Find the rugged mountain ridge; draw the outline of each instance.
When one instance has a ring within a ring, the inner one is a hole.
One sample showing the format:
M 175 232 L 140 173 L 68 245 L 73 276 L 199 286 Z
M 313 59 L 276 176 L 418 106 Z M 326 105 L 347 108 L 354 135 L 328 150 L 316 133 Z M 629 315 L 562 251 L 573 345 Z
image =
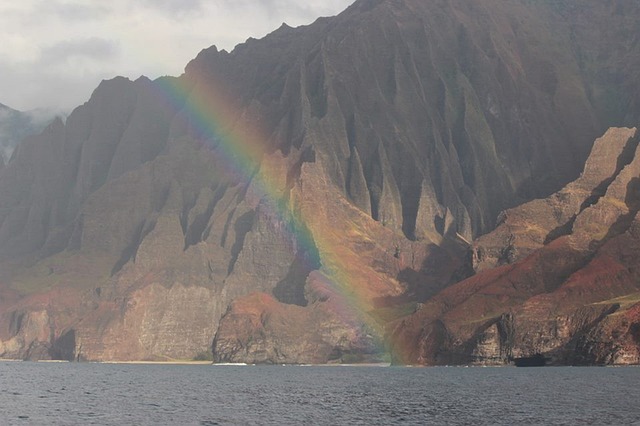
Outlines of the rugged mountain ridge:
M 474 270 L 479 271 L 491 269 L 506 263 L 513 263 L 561 236 L 570 233 L 578 217 L 586 209 L 597 203 L 606 194 L 609 187 L 629 164 L 634 160 L 636 143 L 636 130 L 626 129 L 609 129 L 604 136 L 596 140 L 591 153 L 579 178 L 547 198 L 533 200 L 515 208 L 504 211 L 499 215 L 496 229 L 474 241 L 473 258 Z
M 262 40 L 249 40 L 230 52 L 205 49 L 179 78 L 106 80 L 65 122 L 56 121 L 40 135 L 25 140 L 0 175 L 0 353 L 4 357 L 86 359 L 186 359 L 208 352 L 218 360 L 262 362 L 319 362 L 387 359 L 387 326 L 421 308 L 393 332 L 412 346 L 415 324 L 435 326 L 433 349 L 450 334 L 429 316 L 421 318 L 435 294 L 476 272 L 466 250 L 473 237 L 491 229 L 500 210 L 559 188 L 578 174 L 595 138 L 609 125 L 635 124 L 638 120 L 638 49 L 633 40 L 640 7 L 622 2 L 608 3 L 536 2 L 387 0 L 357 2 L 339 16 L 296 29 L 284 26 Z M 260 147 L 244 170 L 229 167 L 235 160 L 221 147 L 221 138 L 247 128 L 253 129 Z M 193 111 L 203 93 L 225 101 L 216 105 L 226 116 L 213 131 L 201 121 L 216 122 L 215 111 Z M 477 243 L 475 268 L 502 262 L 489 259 L 504 248 L 497 242 Z M 436 362 L 423 355 L 406 357 L 407 362 Z
M 417 341 L 405 362 L 427 364 L 467 363 L 502 364 L 513 358 L 542 354 L 555 364 L 637 364 L 640 360 L 640 342 L 638 338 L 640 295 L 637 273 L 638 259 L 638 213 L 640 206 L 640 151 L 638 133 L 635 129 L 611 129 L 596 142 L 581 177 L 546 199 L 535 200 L 505 212 L 501 223 L 496 230 L 478 239 L 474 244 L 476 264 L 482 272 L 445 290 L 427 302 L 413 315 L 398 322 L 395 329 L 402 341 Z M 504 265 L 489 268 L 496 260 Z M 496 245 L 497 240 L 504 242 L 500 249 Z

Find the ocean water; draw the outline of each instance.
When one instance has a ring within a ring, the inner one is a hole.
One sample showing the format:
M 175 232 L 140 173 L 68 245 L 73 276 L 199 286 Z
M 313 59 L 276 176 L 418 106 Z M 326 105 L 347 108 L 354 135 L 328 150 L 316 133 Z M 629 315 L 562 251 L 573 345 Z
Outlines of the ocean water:
M 640 367 L 614 368 L 444 368 L 248 366 L 178 365 L 146 365 L 62 363 L 0 362 L 0 425 L 248 425 L 315 424 L 338 425 L 430 425 L 604 425 L 640 424 Z

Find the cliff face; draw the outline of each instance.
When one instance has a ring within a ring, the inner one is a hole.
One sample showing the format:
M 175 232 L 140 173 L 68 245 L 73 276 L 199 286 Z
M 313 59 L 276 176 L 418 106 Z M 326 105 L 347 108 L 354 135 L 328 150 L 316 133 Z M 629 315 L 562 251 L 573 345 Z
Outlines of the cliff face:
M 499 215 L 496 229 L 490 233 L 480 237 L 474 243 L 473 256 L 474 270 L 480 271 L 504 264 L 513 263 L 561 236 L 570 233 L 579 215 L 586 209 L 599 201 L 606 193 L 610 184 L 619 176 L 622 171 L 634 158 L 637 143 L 635 129 L 612 128 L 602 137 L 596 140 L 582 173 L 577 180 L 573 181 L 556 193 L 547 198 L 533 200 L 515 208 L 506 210 Z
M 441 316 L 459 302 L 442 302 L 448 293 L 486 279 L 482 273 L 448 290 L 448 286 L 486 268 L 493 278 L 506 274 L 526 254 L 535 253 L 555 263 L 541 267 L 538 285 L 522 279 L 526 292 L 515 296 L 520 304 L 594 260 L 619 238 L 633 238 L 628 222 L 632 211 L 592 210 L 606 198 L 614 205 L 625 205 L 625 195 L 607 193 L 635 160 L 632 131 L 611 131 L 596 146 L 582 177 L 545 201 L 507 211 L 496 231 L 473 244 L 474 262 L 467 255 L 469 240 L 492 229 L 499 211 L 556 190 L 578 175 L 594 140 L 608 125 L 640 122 L 637 73 L 640 57 L 634 38 L 640 6 L 596 1 L 564 6 L 551 2 L 360 0 L 339 16 L 296 29 L 284 26 L 261 40 L 249 40 L 230 53 L 212 47 L 201 52 L 180 78 L 106 80 L 65 122 L 56 120 L 42 134 L 26 139 L 0 173 L 0 355 L 5 357 L 87 359 L 186 359 L 211 351 L 216 360 L 251 362 L 319 362 L 387 359 L 389 336 L 412 348 L 406 362 L 441 362 L 441 348 L 455 350 L 477 332 Z M 599 305 L 584 312 L 584 323 L 606 316 L 581 344 L 595 348 L 601 333 L 616 335 L 620 326 L 610 318 L 633 317 L 633 308 L 605 316 Z M 529 320 L 497 307 L 474 317 L 483 304 L 460 305 L 459 315 L 503 324 Z M 464 351 L 490 352 L 506 324 L 484 329 L 484 344 Z M 519 347 L 510 343 L 504 353 L 528 352 L 523 336 Z M 522 209 L 536 211 L 528 226 L 518 219 Z M 603 242 L 595 248 L 584 242 L 591 239 Z
M 450 1 L 359 1 L 336 18 L 322 19 L 308 27 L 294 29 L 284 26 L 262 40 L 250 40 L 229 53 L 208 49 L 192 62 L 186 71 L 225 81 L 228 91 L 261 120 L 270 135 L 270 146 L 284 151 L 312 144 L 335 185 L 365 213 L 412 238 L 431 232 L 445 233 L 443 224 L 450 216 L 452 227 L 467 239 L 492 229 L 499 211 L 537 196 L 546 196 L 577 176 L 588 155 L 591 143 L 611 125 L 636 124 L 637 74 L 640 53 L 634 38 L 633 16 L 640 14 L 638 5 L 606 5 L 596 2 L 561 5 L 549 2 Z
M 639 241 L 638 229 L 640 154 L 636 129 L 611 129 L 596 144 L 580 178 L 546 199 L 533 201 L 505 212 L 503 221 L 495 231 L 477 240 L 474 245 L 475 260 L 484 268 L 497 259 L 489 254 L 501 253 L 498 259 L 503 265 L 482 272 L 445 290 L 430 300 L 415 314 L 398 322 L 394 330 L 399 343 L 417 341 L 405 362 L 432 364 L 468 362 L 503 364 L 513 358 L 543 354 L 556 364 L 627 364 L 640 362 L 640 343 L 637 338 L 640 287 L 637 274 Z M 426 329 L 440 338 L 436 346 L 433 336 L 424 333 Z M 496 245 L 497 240 L 505 243 L 501 248 Z

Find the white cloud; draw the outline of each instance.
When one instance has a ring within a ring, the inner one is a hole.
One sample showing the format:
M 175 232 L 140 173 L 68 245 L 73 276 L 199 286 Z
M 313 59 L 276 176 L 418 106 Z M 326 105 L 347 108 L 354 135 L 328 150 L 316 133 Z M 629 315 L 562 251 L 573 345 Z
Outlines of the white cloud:
M 35 3 L 33 14 L 37 10 L 40 15 L 58 19 L 64 22 L 78 22 L 83 21 L 98 20 L 103 18 L 110 13 L 109 7 L 105 4 L 99 4 L 98 2 L 76 1 L 45 0 L 41 0 Z
M 179 16 L 192 15 L 195 13 L 202 11 L 203 5 L 202 0 L 142 0 L 141 2 L 143 7 L 153 9 L 161 10 L 174 16 L 177 14 Z
M 311 23 L 318 17 L 337 14 L 348 6 L 353 0 L 336 0 L 299 2 L 290 0 L 114 0 L 107 2 L 97 2 L 93 0 L 23 0 L 0 3 L 0 102 L 22 111 L 39 107 L 71 108 L 86 101 L 101 79 L 123 75 L 134 79 L 143 74 L 151 78 L 163 75 L 180 75 L 187 63 L 201 50 L 213 44 L 228 50 L 250 37 L 259 38 L 279 27 L 282 22 L 295 26 Z
M 95 61 L 106 61 L 112 59 L 117 56 L 118 46 L 115 42 L 95 37 L 85 39 L 64 40 L 42 49 L 40 59 L 44 64 L 59 63 L 68 61 L 72 58 L 86 58 Z

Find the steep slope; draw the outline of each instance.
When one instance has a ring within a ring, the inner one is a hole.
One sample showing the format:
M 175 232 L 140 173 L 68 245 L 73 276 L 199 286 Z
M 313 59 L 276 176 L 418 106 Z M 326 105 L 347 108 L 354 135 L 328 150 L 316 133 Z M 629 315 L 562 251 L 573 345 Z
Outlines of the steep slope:
M 479 239 L 478 246 L 503 238 L 506 226 L 513 231 L 506 249 L 515 254 L 509 264 L 486 270 L 445 290 L 422 306 L 419 311 L 397 323 L 395 329 L 398 344 L 410 345 L 411 349 L 405 362 L 430 364 L 451 363 L 506 363 L 512 358 L 542 354 L 559 364 L 624 364 L 640 362 L 640 342 L 638 338 L 640 299 L 640 287 L 637 273 L 639 258 L 638 212 L 640 208 L 640 148 L 636 129 L 612 129 L 597 142 L 581 177 L 547 199 L 534 201 L 507 212 L 505 221 L 493 232 Z M 563 235 L 541 241 L 541 227 L 551 230 L 559 223 L 563 226 Z
M 552 2 L 361 0 L 338 16 L 295 29 L 285 26 L 261 40 L 249 40 L 229 53 L 212 47 L 201 52 L 178 78 L 128 80 L 120 77 L 101 83 L 87 103 L 19 146 L 11 162 L 0 170 L 0 353 L 1 357 L 87 359 L 184 359 L 208 352 L 220 360 L 267 362 L 314 362 L 386 359 L 385 325 L 415 311 L 432 296 L 475 272 L 465 257 L 471 238 L 492 228 L 499 211 L 560 188 L 579 173 L 594 139 L 609 125 L 640 122 L 637 97 L 639 53 L 633 40 L 640 7 L 617 2 L 614 6 L 591 0 L 576 8 Z
M 596 140 L 583 172 L 579 178 L 548 198 L 534 200 L 512 209 L 502 212 L 498 219 L 498 225 L 494 231 L 477 239 L 473 245 L 474 270 L 479 271 L 493 268 L 502 264 L 512 263 L 525 257 L 533 251 L 561 236 L 570 232 L 579 214 L 603 197 L 608 187 L 628 164 L 633 160 L 637 143 L 635 129 L 611 128 L 603 137 Z
M 114 178 L 156 156 L 166 143 L 168 132 L 168 123 L 175 111 L 163 105 L 162 100 L 154 99 L 150 88 L 151 82 L 143 79 L 134 84 L 121 77 L 100 85 L 89 102 L 75 110 L 65 124 L 58 118 L 40 135 L 27 138 L 19 147 L 12 162 L 3 175 L 0 193 L 0 255 L 6 257 L 33 255 L 43 257 L 68 247 L 71 234 L 79 219 L 78 214 L 85 201 L 110 178 Z M 131 230 L 124 230 L 120 236 L 117 231 L 109 230 L 113 237 L 131 238 Z
M 251 40 L 230 53 L 208 51 L 199 56 L 190 67 L 224 80 L 246 105 L 259 110 L 272 133 L 272 145 L 287 150 L 289 146 L 310 143 L 327 161 L 331 178 L 362 210 L 411 238 L 433 230 L 441 231 L 447 208 L 461 234 L 468 238 L 491 228 L 498 211 L 536 195 L 547 195 L 578 174 L 593 140 L 612 124 L 634 124 L 638 113 L 632 106 L 637 100 L 636 71 L 640 55 L 633 38 L 633 17 L 639 15 L 638 5 L 613 7 L 594 2 L 561 8 L 553 2 L 446 1 L 360 1 L 336 18 L 320 20 L 308 28 L 291 29 L 285 26 L 263 40 Z M 598 59 L 605 55 L 615 61 L 615 65 Z

